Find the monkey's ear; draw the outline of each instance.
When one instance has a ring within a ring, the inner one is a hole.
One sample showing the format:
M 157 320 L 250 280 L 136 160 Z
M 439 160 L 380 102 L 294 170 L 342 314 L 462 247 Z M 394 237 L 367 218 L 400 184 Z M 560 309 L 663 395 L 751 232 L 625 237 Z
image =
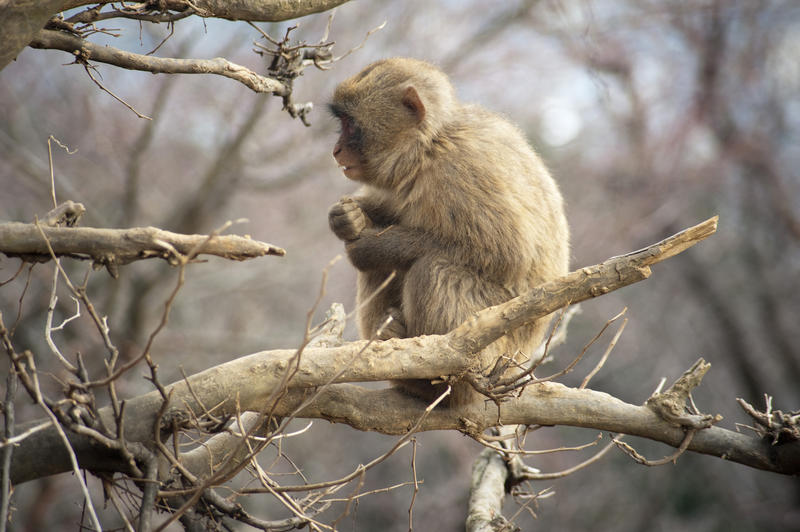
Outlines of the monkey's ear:
M 417 91 L 413 86 L 410 86 L 405 89 L 402 100 L 403 105 L 412 111 L 417 118 L 420 123 L 425 118 L 426 110 L 424 105 Z

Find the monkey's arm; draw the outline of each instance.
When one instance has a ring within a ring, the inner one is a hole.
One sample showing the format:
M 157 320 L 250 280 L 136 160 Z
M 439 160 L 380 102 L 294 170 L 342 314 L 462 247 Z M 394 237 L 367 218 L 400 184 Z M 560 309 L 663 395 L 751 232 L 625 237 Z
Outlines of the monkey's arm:
M 424 255 L 441 249 L 437 242 L 429 235 L 421 231 L 396 225 L 385 227 L 368 227 L 361 232 L 358 238 L 346 243 L 346 251 L 351 262 L 359 271 L 376 271 L 388 273 L 397 270 L 407 270 L 415 260 Z
M 386 227 L 397 222 L 397 217 L 387 205 L 379 198 L 367 194 L 365 195 L 358 195 L 352 198 L 364 212 L 368 219 L 372 221 L 372 226 L 379 227 Z

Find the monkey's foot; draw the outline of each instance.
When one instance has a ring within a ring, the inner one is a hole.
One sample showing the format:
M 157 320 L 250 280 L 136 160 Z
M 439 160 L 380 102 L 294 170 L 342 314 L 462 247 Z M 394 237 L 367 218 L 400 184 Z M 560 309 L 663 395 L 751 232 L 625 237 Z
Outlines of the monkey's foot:
M 405 323 L 401 311 L 394 307 L 389 309 L 387 319 L 391 316 L 391 320 L 387 324 L 384 320 L 384 326 L 379 328 L 377 337 L 381 340 L 386 340 L 392 338 L 405 338 L 407 334 Z

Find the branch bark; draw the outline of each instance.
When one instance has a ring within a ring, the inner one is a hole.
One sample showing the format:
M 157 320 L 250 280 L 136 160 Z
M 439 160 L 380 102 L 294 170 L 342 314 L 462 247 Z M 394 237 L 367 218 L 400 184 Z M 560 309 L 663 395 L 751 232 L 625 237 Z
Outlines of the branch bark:
M 557 383 L 538 383 L 527 388 L 519 398 L 501 404 L 499 408 L 492 404 L 473 405 L 455 410 L 434 410 L 422 424 L 420 430 L 446 430 L 479 431 L 491 426 L 520 424 L 563 425 L 588 428 L 643 437 L 678 447 L 685 438 L 685 431 L 664 420 L 648 407 L 629 404 L 604 393 L 586 389 L 573 389 Z M 394 389 L 372 391 L 353 385 L 341 384 L 334 387 L 298 413 L 298 417 L 318 417 L 348 424 L 358 429 L 401 434 L 420 411 L 417 400 L 402 397 Z M 770 440 L 748 435 L 714 426 L 697 432 L 688 447 L 691 451 L 715 456 L 756 468 L 789 475 L 800 475 L 800 442 L 772 445 Z
M 0 71 L 13 60 L 27 46 L 34 36 L 54 14 L 62 10 L 66 2 L 62 0 L 12 1 L 0 2 Z
M 587 389 L 573 389 L 557 383 L 540 383 L 528 386 L 520 397 L 497 406 L 491 403 L 472 405 L 456 409 L 435 409 L 421 424 L 418 431 L 453 430 L 475 433 L 500 424 L 565 425 L 639 436 L 677 447 L 684 441 L 685 431 L 662 419 L 649 408 L 626 403 L 607 394 Z M 292 390 L 275 406 L 274 415 L 325 419 L 332 422 L 345 423 L 359 430 L 398 435 L 403 434 L 418 421 L 424 406 L 418 400 L 405 396 L 393 389 L 373 390 L 350 384 L 326 386 L 312 402 L 297 410 L 309 394 L 308 390 Z M 688 447 L 690 451 L 711 455 L 759 469 L 789 475 L 800 475 L 800 441 L 772 445 L 769 440 L 713 426 L 697 431 Z M 32 434 L 16 448 L 9 477 L 14 484 L 70 470 L 69 459 L 53 427 Z M 255 367 L 250 375 L 226 371 L 230 378 L 210 383 L 203 389 L 199 388 L 201 375 L 189 378 L 202 401 L 222 398 L 223 394 L 207 393 L 215 387 L 229 390 L 235 386 L 243 392 L 238 396 L 243 408 L 254 409 L 263 408 L 267 395 L 248 393 L 249 389 L 258 386 Z M 130 441 L 146 441 L 152 438 L 153 422 L 159 409 L 160 399 L 155 392 L 126 401 L 127 411 L 136 413 L 126 420 L 126 438 Z M 70 439 L 81 467 L 96 471 L 120 471 L 124 465 L 122 458 L 87 437 L 71 434 Z M 203 412 L 181 383 L 175 383 L 172 404 L 179 405 L 182 399 L 189 403 L 168 412 L 167 417 L 176 418 L 179 410 L 185 419 L 193 417 L 184 413 L 190 408 L 200 417 Z M 111 414 L 107 408 L 102 413 L 105 418 Z M 25 431 L 29 424 L 23 424 L 18 431 Z M 222 409 L 230 413 L 228 404 Z

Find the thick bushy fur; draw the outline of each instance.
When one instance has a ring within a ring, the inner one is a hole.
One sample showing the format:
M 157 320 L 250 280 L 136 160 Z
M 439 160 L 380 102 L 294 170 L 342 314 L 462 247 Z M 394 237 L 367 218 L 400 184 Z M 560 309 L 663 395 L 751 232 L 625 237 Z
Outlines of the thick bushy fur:
M 458 103 L 448 78 L 431 64 L 411 59 L 390 59 L 374 63 L 336 88 L 331 108 L 346 126 L 334 152 L 338 162 L 358 160 L 356 179 L 365 184 L 356 196 L 332 206 L 330 217 L 331 229 L 345 241 L 349 258 L 359 271 L 357 299 L 361 305 L 393 270 L 399 274 L 390 287 L 360 308 L 359 326 L 362 337 L 370 337 L 390 312 L 399 320 L 388 328 L 389 335 L 408 336 L 447 333 L 475 312 L 510 299 L 543 282 L 568 272 L 569 235 L 561 195 L 545 166 L 517 128 L 504 119 L 479 107 Z M 519 329 L 489 346 L 478 358 L 481 370 L 489 371 L 498 357 L 505 354 L 520 360 L 532 354 L 542 340 L 549 318 L 544 318 Z M 428 382 L 399 381 L 395 386 L 429 401 L 440 391 Z M 468 384 L 462 382 L 455 387 L 450 404 L 462 404 L 475 398 Z

